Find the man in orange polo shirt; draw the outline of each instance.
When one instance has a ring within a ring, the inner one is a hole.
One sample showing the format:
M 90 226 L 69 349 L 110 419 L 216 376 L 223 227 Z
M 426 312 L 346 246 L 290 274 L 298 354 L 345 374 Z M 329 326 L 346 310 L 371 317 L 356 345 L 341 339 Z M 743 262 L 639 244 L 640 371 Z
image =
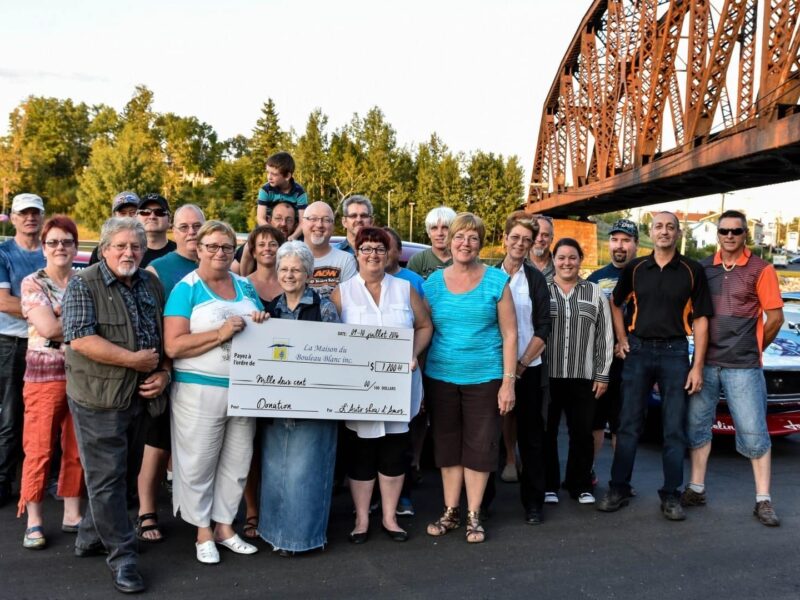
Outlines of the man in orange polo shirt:
M 703 375 L 704 386 L 700 392 L 690 396 L 687 420 L 687 431 L 691 453 L 691 479 L 680 499 L 683 506 L 701 506 L 706 504 L 705 475 L 711 447 L 712 425 L 721 389 L 724 393 L 735 426 L 737 451 L 750 459 L 755 479 L 756 503 L 753 514 L 765 526 L 778 526 L 780 522 L 772 506 L 770 494 L 771 444 L 766 422 L 767 391 L 762 366 L 762 352 L 775 338 L 783 322 L 782 300 L 775 270 L 772 266 L 754 255 L 746 248 L 747 222 L 745 215 L 737 211 L 726 211 L 720 217 L 718 224 L 719 251 L 702 262 L 712 298 L 714 313 L 709 322 L 709 339 Z

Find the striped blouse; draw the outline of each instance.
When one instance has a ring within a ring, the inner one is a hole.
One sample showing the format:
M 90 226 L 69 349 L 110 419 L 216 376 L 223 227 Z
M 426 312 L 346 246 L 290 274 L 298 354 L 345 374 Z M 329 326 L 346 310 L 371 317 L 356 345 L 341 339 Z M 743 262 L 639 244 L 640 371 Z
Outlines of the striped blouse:
M 609 304 L 599 286 L 580 278 L 574 288 L 566 296 L 556 283 L 549 283 L 552 327 L 547 346 L 547 351 L 549 374 L 550 378 L 578 378 L 608 383 L 608 376 L 613 356 L 613 330 Z

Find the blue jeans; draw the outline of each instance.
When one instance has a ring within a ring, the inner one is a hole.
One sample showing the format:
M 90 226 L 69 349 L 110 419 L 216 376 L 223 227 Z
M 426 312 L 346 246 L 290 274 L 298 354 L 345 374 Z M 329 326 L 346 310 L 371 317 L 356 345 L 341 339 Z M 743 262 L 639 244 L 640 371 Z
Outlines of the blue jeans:
M 693 449 L 702 447 L 711 442 L 713 421 L 721 390 L 724 391 L 726 402 L 733 418 L 735 429 L 736 448 L 739 453 L 750 459 L 758 459 L 772 447 L 766 423 L 767 391 L 762 368 L 727 368 L 715 366 L 705 366 L 703 373 L 704 384 L 700 393 L 692 395 L 689 400 L 687 432 L 689 447 Z
M 22 396 L 24 375 L 26 366 L 25 358 L 27 349 L 27 339 L 13 336 L 0 335 L 0 486 L 10 492 L 11 485 L 16 479 L 17 466 L 22 454 L 22 431 L 24 408 Z
M 663 447 L 662 456 L 664 483 L 658 494 L 663 498 L 667 496 L 677 496 L 683 481 L 683 466 L 686 443 L 685 427 L 687 406 L 687 399 L 684 387 L 689 372 L 688 343 L 684 337 L 667 340 L 646 340 L 629 335 L 630 351 L 625 360 L 622 378 L 622 402 L 619 427 L 611 472 L 610 487 L 629 494 L 632 474 L 638 441 L 644 426 L 649 398 L 654 384 L 658 384 L 662 402 Z
M 338 421 L 320 420 L 274 419 L 274 423 L 260 427 L 262 477 L 261 482 L 258 534 L 275 548 L 298 552 L 324 547 L 327 542 L 326 534 L 330 512 L 337 441 Z
M 108 551 L 107 564 L 114 571 L 127 564 L 136 564 L 138 557 L 134 528 L 127 511 L 126 489 L 127 470 L 134 467 L 137 473 L 141 463 L 142 443 L 142 426 L 145 409 L 143 403 L 134 399 L 127 410 L 96 410 L 85 407 L 68 398 L 83 467 L 88 498 L 87 510 L 81 522 L 75 545 L 79 548 L 86 549 L 100 542 Z

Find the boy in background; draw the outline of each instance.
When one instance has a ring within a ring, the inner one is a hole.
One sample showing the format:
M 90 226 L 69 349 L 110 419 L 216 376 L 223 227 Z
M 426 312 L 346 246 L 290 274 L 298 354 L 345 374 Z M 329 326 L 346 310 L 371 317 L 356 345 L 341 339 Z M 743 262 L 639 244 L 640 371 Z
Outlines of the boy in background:
M 258 195 L 257 218 L 257 225 L 264 225 L 269 224 L 270 216 L 273 208 L 280 202 L 286 202 L 296 207 L 298 214 L 293 232 L 288 236 L 288 240 L 295 240 L 300 236 L 301 232 L 300 224 L 305 210 L 308 204 L 307 196 L 301 185 L 294 181 L 293 176 L 295 169 L 295 163 L 293 157 L 288 152 L 280 152 L 270 156 L 266 161 L 267 182 L 259 191 Z

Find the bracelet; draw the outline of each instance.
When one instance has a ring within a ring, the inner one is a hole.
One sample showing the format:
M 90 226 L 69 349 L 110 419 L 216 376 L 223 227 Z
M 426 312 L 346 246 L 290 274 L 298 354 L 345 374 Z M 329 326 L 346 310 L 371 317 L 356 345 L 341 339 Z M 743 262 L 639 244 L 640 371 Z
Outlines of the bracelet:
M 505 377 L 509 378 L 513 380 L 517 378 L 516 374 L 512 373 L 504 373 L 504 377 Z

